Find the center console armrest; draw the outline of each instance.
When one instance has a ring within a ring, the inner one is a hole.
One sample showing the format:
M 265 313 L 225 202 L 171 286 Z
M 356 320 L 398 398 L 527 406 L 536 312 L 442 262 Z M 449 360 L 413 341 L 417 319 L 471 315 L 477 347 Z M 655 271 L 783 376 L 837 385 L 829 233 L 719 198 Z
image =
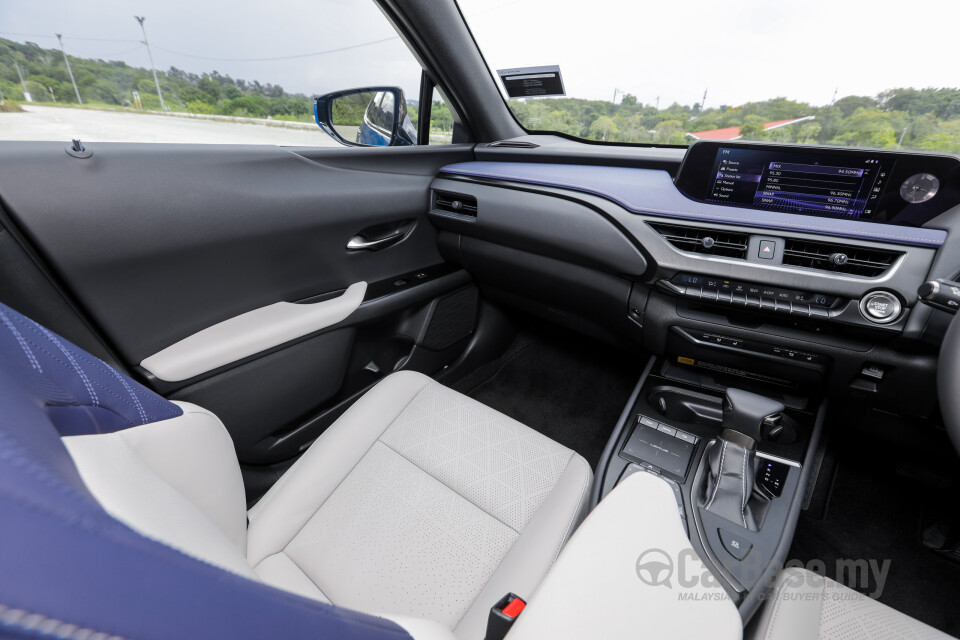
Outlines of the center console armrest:
M 649 473 L 639 472 L 628 477 L 607 495 L 577 530 L 507 636 L 507 640 L 528 640 L 544 638 L 610 638 L 623 637 L 741 639 L 743 630 L 741 618 L 735 605 L 692 548 L 681 521 L 673 490 L 665 481 Z

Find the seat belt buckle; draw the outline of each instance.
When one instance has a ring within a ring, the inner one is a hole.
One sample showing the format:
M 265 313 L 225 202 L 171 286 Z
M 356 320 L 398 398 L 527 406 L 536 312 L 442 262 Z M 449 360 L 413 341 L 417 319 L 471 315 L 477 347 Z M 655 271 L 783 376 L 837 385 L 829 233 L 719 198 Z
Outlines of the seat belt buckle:
M 518 596 L 509 592 L 492 607 L 489 614 L 485 640 L 503 640 L 518 617 L 525 607 L 527 603 Z

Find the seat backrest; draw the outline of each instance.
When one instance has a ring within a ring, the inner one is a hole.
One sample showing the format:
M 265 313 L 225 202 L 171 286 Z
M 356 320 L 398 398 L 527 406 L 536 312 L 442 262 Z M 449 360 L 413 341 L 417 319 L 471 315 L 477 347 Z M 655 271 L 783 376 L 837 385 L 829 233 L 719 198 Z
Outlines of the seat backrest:
M 58 633 L 62 637 L 81 637 L 90 630 L 112 636 L 145 638 L 276 637 L 281 638 L 320 637 L 409 638 L 408 633 L 392 622 L 309 600 L 269 587 L 244 574 L 242 565 L 230 566 L 242 553 L 245 518 L 236 462 L 223 426 L 207 417 L 191 418 L 200 409 L 171 403 L 36 323 L 0 303 L 0 636 L 29 636 Z M 189 452 L 183 441 L 200 443 L 200 451 Z M 187 529 L 188 536 L 170 539 L 176 529 Z M 214 457 L 205 467 L 204 450 Z

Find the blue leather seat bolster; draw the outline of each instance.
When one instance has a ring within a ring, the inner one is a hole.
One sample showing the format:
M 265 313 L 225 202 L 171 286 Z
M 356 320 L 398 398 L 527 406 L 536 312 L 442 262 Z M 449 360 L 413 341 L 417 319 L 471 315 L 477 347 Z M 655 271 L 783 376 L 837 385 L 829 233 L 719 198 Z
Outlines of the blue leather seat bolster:
M 134 426 L 168 419 L 183 414 L 180 408 L 54 333 L 44 328 L 0 302 L 0 366 L 17 374 L 21 388 L 49 409 L 48 416 L 63 436 L 113 432 Z
M 219 569 L 145 537 L 108 515 L 87 491 L 53 423 L 46 403 L 57 393 L 51 381 L 69 379 L 44 371 L 44 389 L 38 394 L 36 377 L 25 376 L 20 363 L 12 365 L 7 342 L 0 338 L 0 475 L 0 605 L 112 635 L 139 639 L 280 638 L 288 639 L 311 638 L 403 639 L 410 637 L 402 628 L 389 621 L 309 600 Z M 0 636 L 49 637 L 20 623 L 0 618 Z M 52 365 L 48 357 L 35 354 L 43 367 Z M 16 341 L 16 357 L 28 361 Z

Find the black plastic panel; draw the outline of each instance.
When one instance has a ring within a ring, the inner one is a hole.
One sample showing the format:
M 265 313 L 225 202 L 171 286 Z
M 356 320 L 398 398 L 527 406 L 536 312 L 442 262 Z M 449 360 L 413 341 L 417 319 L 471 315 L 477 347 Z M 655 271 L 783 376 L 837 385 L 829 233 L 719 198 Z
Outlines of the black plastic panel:
M 631 288 L 630 281 L 613 275 L 464 236 L 460 241 L 460 252 L 463 263 L 480 285 L 484 294 L 578 331 L 609 341 L 616 341 L 617 334 L 631 336 L 638 341 L 642 330 L 627 318 Z
M 295 427 L 336 394 L 340 388 L 354 338 L 354 329 L 344 329 L 321 335 L 252 361 L 178 391 L 170 398 L 195 403 L 213 412 L 224 422 L 234 441 L 239 459 L 247 464 L 267 464 L 277 462 L 296 454 L 299 442 L 278 450 L 273 444 L 280 431 Z
M 80 161 L 65 154 L 61 143 L 8 143 L 0 150 L 0 189 L 11 215 L 130 365 L 201 329 L 250 310 L 282 300 L 293 301 L 340 289 L 360 280 L 372 282 L 440 262 L 433 226 L 423 223 L 429 200 L 428 187 L 438 167 L 470 156 L 470 148 L 410 150 L 377 155 L 361 149 L 319 149 L 297 153 L 278 147 L 136 144 L 90 144 L 94 157 Z M 374 225 L 409 219 L 421 221 L 404 241 L 384 251 L 346 253 L 345 245 L 356 232 Z M 336 168 L 340 161 L 354 168 Z
M 548 197 L 516 189 L 501 188 L 467 181 L 438 178 L 433 185 L 434 189 L 471 196 L 477 198 L 477 216 L 470 218 L 436 209 L 431 210 L 431 221 L 439 228 L 525 251 L 612 273 L 639 276 L 647 271 L 649 263 L 634 241 L 602 213 L 588 206 L 559 197 Z

